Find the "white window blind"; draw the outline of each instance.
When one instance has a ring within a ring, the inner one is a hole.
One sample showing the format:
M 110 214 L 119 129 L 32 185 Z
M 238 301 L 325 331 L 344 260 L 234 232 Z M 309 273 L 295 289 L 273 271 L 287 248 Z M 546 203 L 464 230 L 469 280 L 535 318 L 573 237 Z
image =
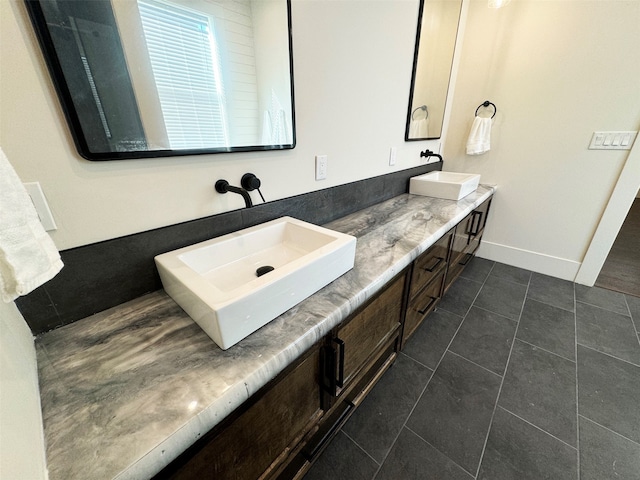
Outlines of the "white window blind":
M 208 16 L 167 3 L 150 0 L 139 0 L 138 4 L 150 59 L 171 149 L 228 147 L 228 139 L 225 116 L 224 91 L 220 73 L 220 67 L 212 24 Z

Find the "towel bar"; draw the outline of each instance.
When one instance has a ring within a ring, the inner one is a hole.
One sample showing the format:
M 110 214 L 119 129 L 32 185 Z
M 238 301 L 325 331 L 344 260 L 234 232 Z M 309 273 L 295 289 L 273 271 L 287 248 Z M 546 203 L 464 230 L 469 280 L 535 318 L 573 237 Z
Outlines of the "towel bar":
M 487 100 L 488 101 L 484 101 L 481 105 L 480 104 L 477 108 L 475 112 L 475 116 L 478 116 L 478 112 L 481 107 L 489 107 L 490 105 L 493 106 L 494 110 L 494 112 L 491 118 L 494 118 L 497 112 L 497 108 L 494 103 L 491 102 Z
M 414 115 L 416 111 L 420 110 L 424 110 L 425 112 L 425 119 L 428 118 L 429 114 L 428 109 L 426 105 L 423 105 L 416 108 L 412 111 L 411 118 L 413 120 L 415 120 Z

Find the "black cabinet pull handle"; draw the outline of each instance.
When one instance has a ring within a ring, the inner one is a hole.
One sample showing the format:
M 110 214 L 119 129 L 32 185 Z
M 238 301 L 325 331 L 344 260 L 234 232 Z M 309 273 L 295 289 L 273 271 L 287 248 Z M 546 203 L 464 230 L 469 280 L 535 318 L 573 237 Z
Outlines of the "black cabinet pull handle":
M 335 374 L 336 368 L 335 351 L 331 346 L 326 346 L 321 348 L 321 361 L 323 366 L 321 380 L 323 390 L 332 396 L 336 396 L 336 379 Z
M 483 212 L 481 211 L 476 211 L 472 212 L 472 226 L 470 234 L 472 236 L 476 236 L 478 235 L 481 228 Z M 478 220 L 476 226 L 476 219 Z
M 337 386 L 342 388 L 344 384 L 344 357 L 345 343 L 340 338 L 336 337 L 332 341 L 338 345 L 338 375 L 336 381 Z
M 430 308 L 437 299 L 437 297 L 430 297 L 430 300 L 428 304 L 422 309 L 417 311 L 420 315 L 424 315 Z
M 436 260 L 434 264 L 430 267 L 423 267 L 423 271 L 424 270 L 428 272 L 432 272 L 441 264 L 444 259 L 445 258 L 440 257 L 436 257 Z
M 471 253 L 467 253 L 463 261 L 459 262 L 459 264 L 465 266 L 470 261 L 473 256 L 473 254 Z

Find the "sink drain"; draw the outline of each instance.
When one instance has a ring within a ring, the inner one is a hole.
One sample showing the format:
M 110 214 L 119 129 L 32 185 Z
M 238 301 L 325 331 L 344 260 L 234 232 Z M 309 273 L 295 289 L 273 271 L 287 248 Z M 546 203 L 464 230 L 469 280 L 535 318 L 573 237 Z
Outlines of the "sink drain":
M 266 265 L 268 266 L 262 266 L 256 269 L 256 276 L 259 277 L 274 270 L 274 266 L 270 266 Z

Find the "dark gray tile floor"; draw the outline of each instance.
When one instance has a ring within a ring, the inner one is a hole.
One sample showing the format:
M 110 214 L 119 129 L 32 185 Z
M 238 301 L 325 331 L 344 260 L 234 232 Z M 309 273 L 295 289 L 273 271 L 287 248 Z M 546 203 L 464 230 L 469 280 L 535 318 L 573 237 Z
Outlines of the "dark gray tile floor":
M 408 343 L 398 358 L 306 475 L 305 480 L 347 480 L 480 479 L 505 480 L 523 479 L 640 480 L 640 298 L 598 288 L 590 288 L 476 257 Z

